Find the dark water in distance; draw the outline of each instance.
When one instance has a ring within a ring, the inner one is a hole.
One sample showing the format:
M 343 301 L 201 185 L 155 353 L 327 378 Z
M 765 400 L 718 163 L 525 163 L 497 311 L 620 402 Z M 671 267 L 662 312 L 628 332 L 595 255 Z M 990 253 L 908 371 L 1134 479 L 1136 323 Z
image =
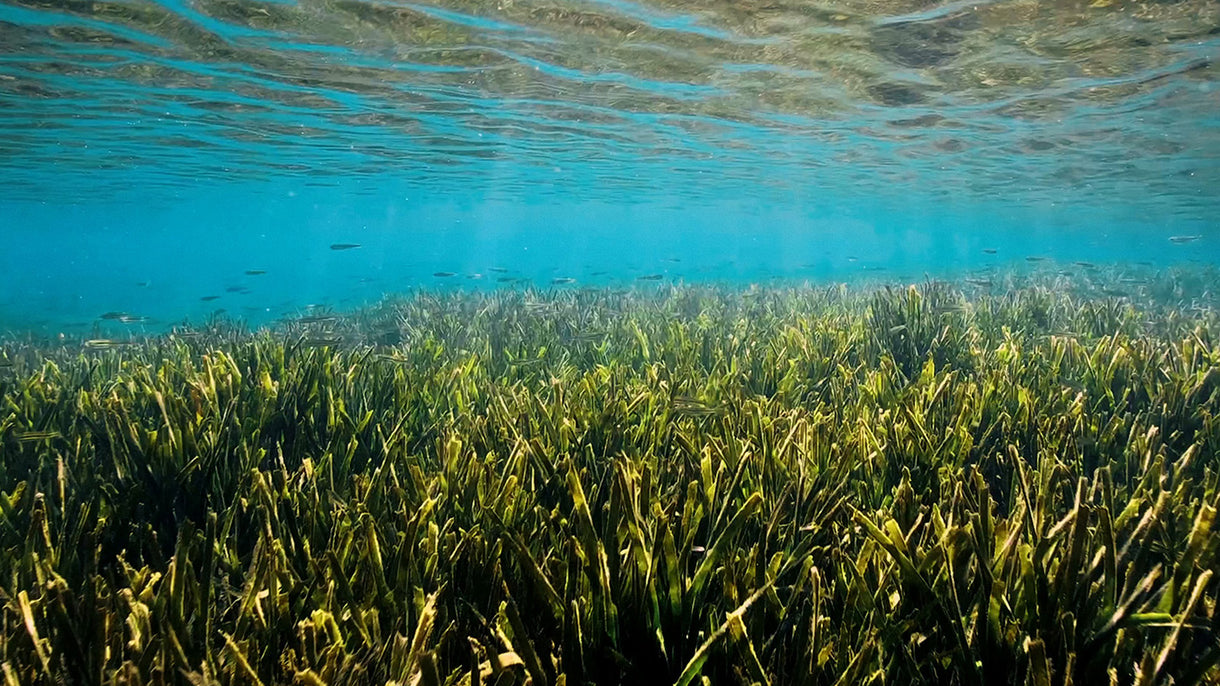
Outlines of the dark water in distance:
M 431 2 L 186 0 L 0 0 L 0 329 L 84 329 L 106 311 L 136 312 L 165 323 L 223 308 L 256 321 L 282 316 L 317 302 L 349 307 L 403 289 L 520 287 L 502 273 L 546 287 L 555 277 L 598 286 L 658 274 L 667 282 L 847 279 L 873 273 L 905 279 L 1018 265 L 1028 255 L 1099 262 L 1218 263 L 1220 203 L 1220 2 L 893 2 L 521 0 Z M 334 243 L 360 243 L 358 250 L 330 250 Z

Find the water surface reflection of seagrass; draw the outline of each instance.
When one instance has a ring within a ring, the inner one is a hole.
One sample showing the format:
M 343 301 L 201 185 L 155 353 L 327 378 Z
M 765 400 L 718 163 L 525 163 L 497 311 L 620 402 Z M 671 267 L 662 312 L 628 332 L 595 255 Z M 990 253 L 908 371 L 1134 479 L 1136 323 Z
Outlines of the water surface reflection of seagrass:
M 127 192 L 135 171 L 143 184 L 185 190 L 202 180 L 287 176 L 327 185 L 342 177 L 398 178 L 439 191 L 475 186 L 506 195 L 543 192 L 619 198 L 675 191 L 712 194 L 747 184 L 766 192 L 816 191 L 818 197 L 867 197 L 898 186 L 939 197 L 1007 199 L 1014 203 L 1102 203 L 1134 194 L 1156 198 L 1161 212 L 1197 215 L 1220 185 L 1214 120 L 1220 12 L 1215 2 L 1022 1 L 932 4 L 895 0 L 867 0 L 821 5 L 798 0 L 722 2 L 591 0 L 530 0 L 407 2 L 371 0 L 163 0 L 6 0 L 0 4 L 0 168 L 29 195 L 58 183 L 86 195 Z

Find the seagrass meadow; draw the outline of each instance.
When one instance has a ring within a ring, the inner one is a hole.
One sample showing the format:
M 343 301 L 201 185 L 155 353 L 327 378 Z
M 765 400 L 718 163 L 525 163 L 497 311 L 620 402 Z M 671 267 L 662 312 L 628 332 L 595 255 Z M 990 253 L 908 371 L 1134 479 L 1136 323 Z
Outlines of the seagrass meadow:
M 1220 488 L 1220 319 L 1207 300 L 1215 275 L 1163 274 L 1111 297 L 1069 276 L 885 287 L 588 289 L 408 295 L 342 316 L 319 316 L 256 331 L 219 319 L 148 338 L 47 344 L 10 337 L 0 354 L 0 672 L 7 684 L 393 684 L 398 685 L 557 684 L 1220 684 L 1220 540 L 1214 531 Z

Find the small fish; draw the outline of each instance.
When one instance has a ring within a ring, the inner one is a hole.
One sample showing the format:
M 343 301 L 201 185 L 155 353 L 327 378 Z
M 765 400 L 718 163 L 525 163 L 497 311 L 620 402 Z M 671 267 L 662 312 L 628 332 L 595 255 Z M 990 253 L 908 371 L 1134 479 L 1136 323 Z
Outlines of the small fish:
M 341 336 L 319 336 L 315 337 L 308 337 L 301 339 L 300 344 L 301 348 L 314 348 L 334 346 L 340 344 L 343 340 Z
M 374 357 L 379 360 L 401 364 L 410 362 L 410 359 L 400 354 L 376 354 Z
M 307 324 L 312 324 L 332 322 L 338 320 L 338 317 L 333 315 L 311 315 L 296 319 L 296 323 Z
M 451 277 L 457 275 L 453 272 L 441 271 L 433 272 L 433 276 L 439 278 L 446 278 Z
M 10 369 L 15 366 L 13 362 L 9 361 L 0 361 L 0 369 Z
M 1028 256 L 1024 259 L 1028 262 L 1034 263 L 1046 261 L 1048 258 L 1041 256 Z
M 534 302 L 524 302 L 524 308 L 527 313 L 534 314 L 544 314 L 556 311 L 559 309 L 558 303 Z
M 1100 289 L 1102 293 L 1108 296 L 1117 297 L 1127 297 L 1128 293 L 1125 291 L 1119 289 L 1105 288 Z
M 242 286 L 230 286 L 225 289 L 225 292 L 229 293 L 242 294 L 250 293 L 250 289 Z
M 1137 261 L 1133 263 L 1140 266 L 1150 267 L 1152 267 L 1155 265 L 1150 261 Z
M 91 339 L 84 342 L 85 348 L 98 349 L 110 349 L 135 345 L 135 343 L 130 341 L 123 341 L 111 339 Z
M 32 431 L 30 432 L 16 433 L 14 434 L 19 442 L 31 442 L 54 439 L 61 437 L 60 433 L 53 431 Z
M 606 275 L 609 272 L 603 271 L 595 271 L 590 274 L 590 276 L 594 277 Z
M 478 280 L 483 278 L 483 274 L 479 273 L 475 273 L 471 274 L 467 274 L 465 278 L 472 280 Z
M 145 288 L 150 286 L 150 282 L 148 281 L 142 281 L 136 283 L 136 286 L 141 288 Z
M 854 256 L 848 256 L 846 261 L 850 262 L 854 263 L 854 262 L 858 261 L 858 257 Z
M 148 321 L 148 318 L 143 316 L 126 315 L 117 319 L 121 323 L 127 324 L 134 323 L 142 323 Z
M 509 366 L 515 367 L 528 368 L 538 366 L 546 362 L 546 358 L 540 358 L 527 358 L 512 360 L 509 361 Z
M 644 275 L 637 277 L 637 280 L 642 281 L 658 281 L 664 278 L 664 274 L 651 274 L 647 275 Z
M 576 282 L 576 278 L 566 277 L 558 277 L 551 280 L 551 284 L 556 285 L 572 284 Z
M 967 278 L 963 281 L 970 285 L 980 287 L 991 287 L 993 283 L 992 279 L 980 278 Z
M 207 295 L 209 296 L 204 296 L 199 299 L 202 301 L 207 302 L 214 301 L 222 297 L 218 295 Z
M 663 258 L 663 261 L 674 263 L 679 263 L 682 261 L 680 258 L 670 257 L 668 258 Z
M 679 415 L 691 417 L 702 417 L 719 416 L 724 414 L 724 408 L 719 406 L 714 406 L 693 398 L 677 397 L 673 399 L 671 406 L 675 413 Z
M 1097 268 L 1095 264 L 1090 262 L 1084 261 L 1075 261 L 1073 264 L 1084 269 L 1091 270 Z
M 504 283 L 515 282 L 517 279 L 513 277 L 500 277 L 495 280 L 499 283 Z
M 997 253 L 997 249 L 991 248 L 985 248 L 981 251 L 986 254 L 991 254 L 993 255 Z
M 99 319 L 108 320 L 121 320 L 122 318 L 130 316 L 127 312 L 114 311 L 110 311 L 100 315 Z
M 265 275 L 267 272 L 264 270 L 252 269 L 254 270 L 246 270 L 245 273 L 248 276 L 256 276 Z
M 891 327 L 888 331 L 890 335 L 895 335 L 907 331 L 907 325 L 898 325 Z
M 932 313 L 937 315 L 954 314 L 962 314 L 968 312 L 968 308 L 965 304 L 959 303 L 955 303 L 932 308 Z
M 362 247 L 361 244 L 347 243 L 336 243 L 330 245 L 330 249 L 336 251 L 341 251 L 354 249 Z
M 1202 235 L 1175 235 L 1177 236 L 1172 236 L 1168 239 L 1171 243 L 1178 244 L 1185 244 L 1197 241 L 1202 239 Z
M 599 331 L 590 331 L 576 334 L 572 337 L 572 341 L 583 342 L 598 342 L 602 341 L 609 336 L 609 332 Z
M 368 341 L 376 345 L 385 346 L 392 346 L 400 344 L 403 339 L 402 332 L 396 328 L 383 329 L 385 330 L 371 332 L 368 337 Z

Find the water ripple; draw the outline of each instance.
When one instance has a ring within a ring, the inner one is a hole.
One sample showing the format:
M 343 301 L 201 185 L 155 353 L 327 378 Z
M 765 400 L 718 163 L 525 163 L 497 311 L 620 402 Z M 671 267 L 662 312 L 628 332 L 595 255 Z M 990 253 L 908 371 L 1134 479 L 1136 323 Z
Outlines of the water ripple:
M 122 194 L 135 174 L 149 185 L 177 189 L 209 179 L 297 177 L 315 183 L 360 176 L 428 186 L 440 192 L 481 187 L 504 194 L 550 192 L 633 200 L 658 193 L 717 194 L 749 184 L 764 192 L 880 196 L 901 191 L 1034 202 L 1053 194 L 1060 202 L 1103 203 L 1139 196 L 1157 199 L 1173 212 L 1214 212 L 1220 144 L 1216 58 L 1220 45 L 1220 5 L 1202 0 L 1134 4 L 1123 0 L 955 2 L 936 4 L 897 0 L 854 0 L 831 7 L 800 0 L 649 0 L 440 0 L 428 3 L 387 0 L 0 0 L 0 173 L 10 194 L 44 195 L 50 184 L 83 192 Z

